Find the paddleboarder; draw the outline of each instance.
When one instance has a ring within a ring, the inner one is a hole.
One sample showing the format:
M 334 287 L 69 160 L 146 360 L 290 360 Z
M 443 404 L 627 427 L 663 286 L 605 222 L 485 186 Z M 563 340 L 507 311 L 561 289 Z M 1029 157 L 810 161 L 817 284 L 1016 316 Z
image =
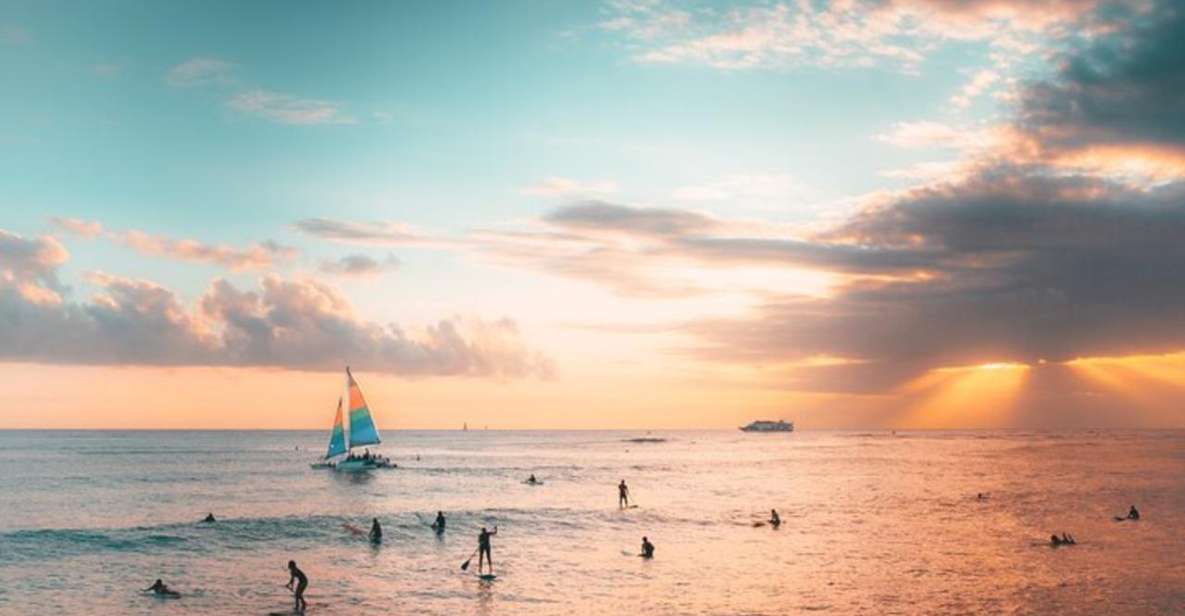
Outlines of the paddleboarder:
M 479 544 L 478 548 L 479 554 L 479 563 L 478 574 L 480 575 L 482 570 L 483 562 L 488 561 L 489 573 L 493 575 L 493 569 L 491 548 L 490 537 L 497 534 L 497 525 L 493 531 L 489 531 L 483 526 L 479 535 Z
M 372 543 L 382 543 L 382 529 L 377 518 L 373 518 L 372 526 L 369 533 L 369 538 Z
M 302 612 L 308 607 L 303 595 L 308 585 L 308 580 L 305 574 L 299 569 L 294 561 L 290 560 L 288 563 L 288 569 L 290 572 L 290 579 L 286 586 L 294 591 L 295 603 L 294 612 Z M 295 589 L 292 588 L 294 583 L 296 583 Z
M 629 489 L 624 479 L 622 479 L 618 487 L 619 493 L 619 508 L 626 508 L 629 504 Z

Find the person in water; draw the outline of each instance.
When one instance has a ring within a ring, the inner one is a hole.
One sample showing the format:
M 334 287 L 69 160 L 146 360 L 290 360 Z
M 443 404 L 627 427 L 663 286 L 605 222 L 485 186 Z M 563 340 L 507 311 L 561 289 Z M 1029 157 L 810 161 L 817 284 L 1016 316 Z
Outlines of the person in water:
M 144 592 L 148 592 L 150 591 L 159 596 L 174 597 L 179 597 L 181 594 L 168 588 L 161 579 L 156 579 L 153 585 L 143 591 Z
M 771 516 L 769 522 L 770 525 L 776 528 L 781 524 L 781 520 L 779 515 L 776 509 L 771 509 Z
M 381 543 L 382 539 L 382 528 L 377 518 L 373 518 L 372 526 L 369 533 L 369 538 L 372 543 Z
M 290 560 L 288 563 L 288 569 L 290 572 L 290 579 L 286 587 L 294 590 L 295 602 L 294 611 L 298 612 L 302 612 L 308 607 L 303 595 L 308 585 L 308 580 L 305 574 L 299 569 L 294 561 Z M 294 583 L 296 583 L 295 589 L 292 588 Z
M 211 513 L 208 513 L 208 514 L 203 520 L 204 523 L 212 523 L 216 522 L 215 516 Z
M 493 575 L 493 569 L 491 548 L 490 537 L 497 534 L 497 529 L 496 525 L 493 531 L 489 531 L 483 526 L 479 535 L 479 544 L 478 548 L 479 554 L 479 562 L 478 573 L 481 574 L 483 562 L 488 562 L 489 573 Z
M 532 484 L 538 483 L 536 478 L 534 474 L 532 473 L 527 480 L 527 483 Z
M 1140 520 L 1140 514 L 1136 507 L 1132 505 L 1127 515 L 1127 519 L 1132 520 Z
M 645 535 L 642 539 L 641 552 L 640 556 L 648 559 L 653 558 L 655 547 L 648 539 Z
M 622 479 L 618 487 L 619 493 L 619 508 L 626 508 L 629 504 L 629 490 L 624 479 Z
M 446 527 L 446 519 L 442 511 L 438 511 L 438 515 L 432 525 L 432 527 L 438 534 L 444 532 Z

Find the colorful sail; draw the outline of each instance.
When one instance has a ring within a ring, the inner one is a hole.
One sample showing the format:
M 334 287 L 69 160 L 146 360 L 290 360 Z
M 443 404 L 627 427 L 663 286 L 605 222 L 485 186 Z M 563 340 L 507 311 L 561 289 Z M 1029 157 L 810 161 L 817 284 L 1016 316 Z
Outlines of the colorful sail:
M 349 443 L 349 448 L 382 443 L 361 390 L 347 367 L 349 408 L 349 422 L 350 426 Z
M 329 443 L 328 450 L 325 456 L 326 459 L 345 453 L 347 450 L 344 430 L 342 410 L 342 399 L 339 397 L 338 405 Z

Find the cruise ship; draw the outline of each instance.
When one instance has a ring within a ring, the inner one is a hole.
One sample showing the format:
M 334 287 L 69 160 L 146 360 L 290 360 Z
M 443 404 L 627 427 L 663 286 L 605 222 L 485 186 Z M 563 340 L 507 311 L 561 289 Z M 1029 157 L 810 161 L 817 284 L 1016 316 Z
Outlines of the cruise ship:
M 787 422 L 782 420 L 776 421 L 758 420 L 740 428 L 740 430 L 748 432 L 791 432 L 795 429 L 793 422 Z

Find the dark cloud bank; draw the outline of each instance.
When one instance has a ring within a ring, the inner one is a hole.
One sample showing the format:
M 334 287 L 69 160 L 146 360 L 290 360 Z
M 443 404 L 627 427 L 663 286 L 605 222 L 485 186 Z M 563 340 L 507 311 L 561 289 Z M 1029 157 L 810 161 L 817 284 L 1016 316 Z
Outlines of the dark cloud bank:
M 850 275 L 833 296 L 823 299 L 784 294 L 772 287 L 752 317 L 705 320 L 685 325 L 703 344 L 693 352 L 715 359 L 779 362 L 820 355 L 849 358 L 860 362 L 799 370 L 794 385 L 806 389 L 861 392 L 882 391 L 934 367 L 995 361 L 1056 362 L 1080 357 L 1176 351 L 1185 348 L 1185 182 L 1175 181 L 1139 188 L 1034 162 L 1016 163 L 984 159 L 970 176 L 909 190 L 813 238 L 787 239 L 731 234 L 726 223 L 692 212 L 591 202 L 560 209 L 543 219 L 557 235 L 578 233 L 592 246 L 583 255 L 592 258 L 616 249 L 604 236 L 626 234 L 647 242 L 645 250 L 614 259 L 628 277 L 630 258 L 658 255 L 692 260 L 704 265 L 754 265 L 819 268 Z M 1185 19 L 1175 5 L 1165 4 L 1148 13 L 1118 11 L 1108 16 L 1118 29 L 1065 56 L 1054 76 L 1023 89 L 1015 127 L 1048 151 L 1118 144 L 1185 150 Z M 552 261 L 541 258 L 540 267 L 554 270 Z

